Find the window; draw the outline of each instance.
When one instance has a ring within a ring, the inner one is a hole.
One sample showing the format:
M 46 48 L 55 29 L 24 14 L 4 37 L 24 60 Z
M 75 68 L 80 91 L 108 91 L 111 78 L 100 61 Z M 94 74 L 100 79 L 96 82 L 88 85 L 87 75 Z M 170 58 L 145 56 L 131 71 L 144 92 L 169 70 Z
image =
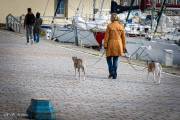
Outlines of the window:
M 180 0 L 177 0 L 177 4 L 180 4 Z
M 56 17 L 67 17 L 67 0 L 56 0 L 56 2 L 55 6 L 59 8 L 57 8 Z M 59 2 L 59 6 L 58 4 Z
M 169 4 L 173 2 L 172 0 L 167 0 L 166 3 L 170 3 Z

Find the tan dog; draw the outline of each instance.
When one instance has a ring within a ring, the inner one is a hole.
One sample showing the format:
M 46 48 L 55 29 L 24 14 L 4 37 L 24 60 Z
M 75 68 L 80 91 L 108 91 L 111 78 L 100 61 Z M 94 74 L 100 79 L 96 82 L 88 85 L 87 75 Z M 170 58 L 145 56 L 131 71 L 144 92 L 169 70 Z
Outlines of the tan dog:
M 84 81 L 85 79 L 85 61 L 84 61 L 81 59 L 76 57 L 72 57 L 72 59 L 74 64 L 75 74 L 75 78 L 76 76 L 76 68 L 78 70 L 79 74 L 79 80 L 80 78 L 80 69 L 82 69 L 82 71 L 84 74 Z
M 152 72 L 153 76 L 153 80 L 156 81 L 154 80 L 158 80 L 159 85 L 160 84 L 161 78 L 162 67 L 160 63 L 152 61 L 150 62 L 147 61 L 147 65 L 148 71 L 147 80 L 149 80 L 149 73 Z

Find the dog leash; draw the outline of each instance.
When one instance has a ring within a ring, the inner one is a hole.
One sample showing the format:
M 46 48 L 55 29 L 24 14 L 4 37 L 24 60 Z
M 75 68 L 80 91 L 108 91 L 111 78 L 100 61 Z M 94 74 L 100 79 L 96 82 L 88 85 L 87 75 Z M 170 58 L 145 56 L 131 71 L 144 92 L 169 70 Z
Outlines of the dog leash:
M 130 60 L 131 56 L 131 55 L 128 54 L 128 51 L 125 55 L 125 57 L 127 60 L 129 65 L 135 70 L 139 71 L 143 71 L 148 67 L 144 67 L 143 69 L 138 69 L 135 67 L 134 66 L 131 62 Z M 98 60 L 94 63 L 90 65 L 86 65 L 89 66 L 93 66 L 97 64 L 97 63 L 101 61 L 105 53 L 105 51 L 104 51 Z
M 86 65 L 89 66 L 93 66 L 97 64 L 97 63 L 101 61 L 105 53 L 105 51 L 103 51 L 102 55 L 100 57 L 97 61 L 90 65 Z
M 127 60 L 129 65 L 135 70 L 139 71 L 143 71 L 148 67 L 144 67 L 143 69 L 138 69 L 135 67 L 134 66 L 131 62 L 130 59 L 131 59 L 131 55 L 128 54 L 128 52 L 126 52 L 125 57 Z

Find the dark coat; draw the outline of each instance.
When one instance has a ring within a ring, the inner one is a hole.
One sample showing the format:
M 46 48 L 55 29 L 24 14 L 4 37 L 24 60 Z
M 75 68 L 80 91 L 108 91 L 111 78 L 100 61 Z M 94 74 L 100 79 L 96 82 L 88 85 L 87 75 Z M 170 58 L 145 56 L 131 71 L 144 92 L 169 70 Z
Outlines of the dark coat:
M 36 33 L 40 33 L 41 30 L 42 20 L 41 18 L 36 18 L 35 21 L 33 32 Z
M 33 13 L 27 13 L 24 20 L 24 27 L 28 25 L 32 25 L 30 26 L 34 25 L 35 19 L 35 17 Z

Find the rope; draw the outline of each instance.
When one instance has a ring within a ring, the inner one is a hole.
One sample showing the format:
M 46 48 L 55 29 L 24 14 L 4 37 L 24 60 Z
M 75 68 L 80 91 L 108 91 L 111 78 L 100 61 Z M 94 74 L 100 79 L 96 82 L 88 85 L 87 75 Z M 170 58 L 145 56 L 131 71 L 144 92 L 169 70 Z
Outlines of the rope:
M 139 71 L 143 71 L 148 67 L 144 67 L 143 69 L 138 69 L 135 67 L 134 66 L 131 62 L 129 58 L 130 57 L 125 56 L 126 60 L 127 58 L 128 63 L 134 70 Z M 102 59 L 105 53 L 105 50 L 97 61 L 90 65 L 86 65 L 89 66 L 93 66 L 100 62 Z
M 45 9 L 43 15 L 44 18 L 47 8 L 48 4 L 49 4 L 49 0 L 48 0 L 46 4 Z
M 125 54 L 129 65 L 135 70 L 137 70 L 137 71 L 144 71 L 147 67 L 144 67 L 143 69 L 137 69 L 137 68 L 135 68 L 131 62 L 131 59 L 133 55 L 135 55 L 139 50 L 142 50 L 139 56 L 141 56 L 142 54 L 146 49 L 149 49 L 147 47 L 144 47 L 144 49 L 142 47 L 140 47 L 134 52 L 130 56 L 127 51 L 127 54 Z M 153 60 L 148 53 L 142 57 L 146 57 L 147 56 L 150 60 Z M 127 54 L 128 54 L 128 55 Z
M 55 37 L 52 38 L 55 38 L 60 37 L 70 33 L 74 31 L 67 31 L 69 32 L 65 32 L 60 35 L 59 35 Z
M 85 36 L 81 34 L 80 33 L 79 31 L 79 35 L 83 37 L 79 37 L 82 39 L 88 38 L 92 33 L 89 33 L 89 34 Z M 83 31 L 82 29 L 81 31 Z
M 89 66 L 93 66 L 100 62 L 102 59 L 105 53 L 105 50 L 97 61 L 90 65 L 86 65 Z
M 128 63 L 134 70 L 139 71 L 143 71 L 148 67 L 144 67 L 143 69 L 138 69 L 135 67 L 134 66 L 131 62 L 130 59 L 131 61 L 131 56 L 129 57 L 130 56 L 125 56 L 126 60 L 127 58 Z M 127 54 L 128 54 L 128 53 L 127 52 Z

